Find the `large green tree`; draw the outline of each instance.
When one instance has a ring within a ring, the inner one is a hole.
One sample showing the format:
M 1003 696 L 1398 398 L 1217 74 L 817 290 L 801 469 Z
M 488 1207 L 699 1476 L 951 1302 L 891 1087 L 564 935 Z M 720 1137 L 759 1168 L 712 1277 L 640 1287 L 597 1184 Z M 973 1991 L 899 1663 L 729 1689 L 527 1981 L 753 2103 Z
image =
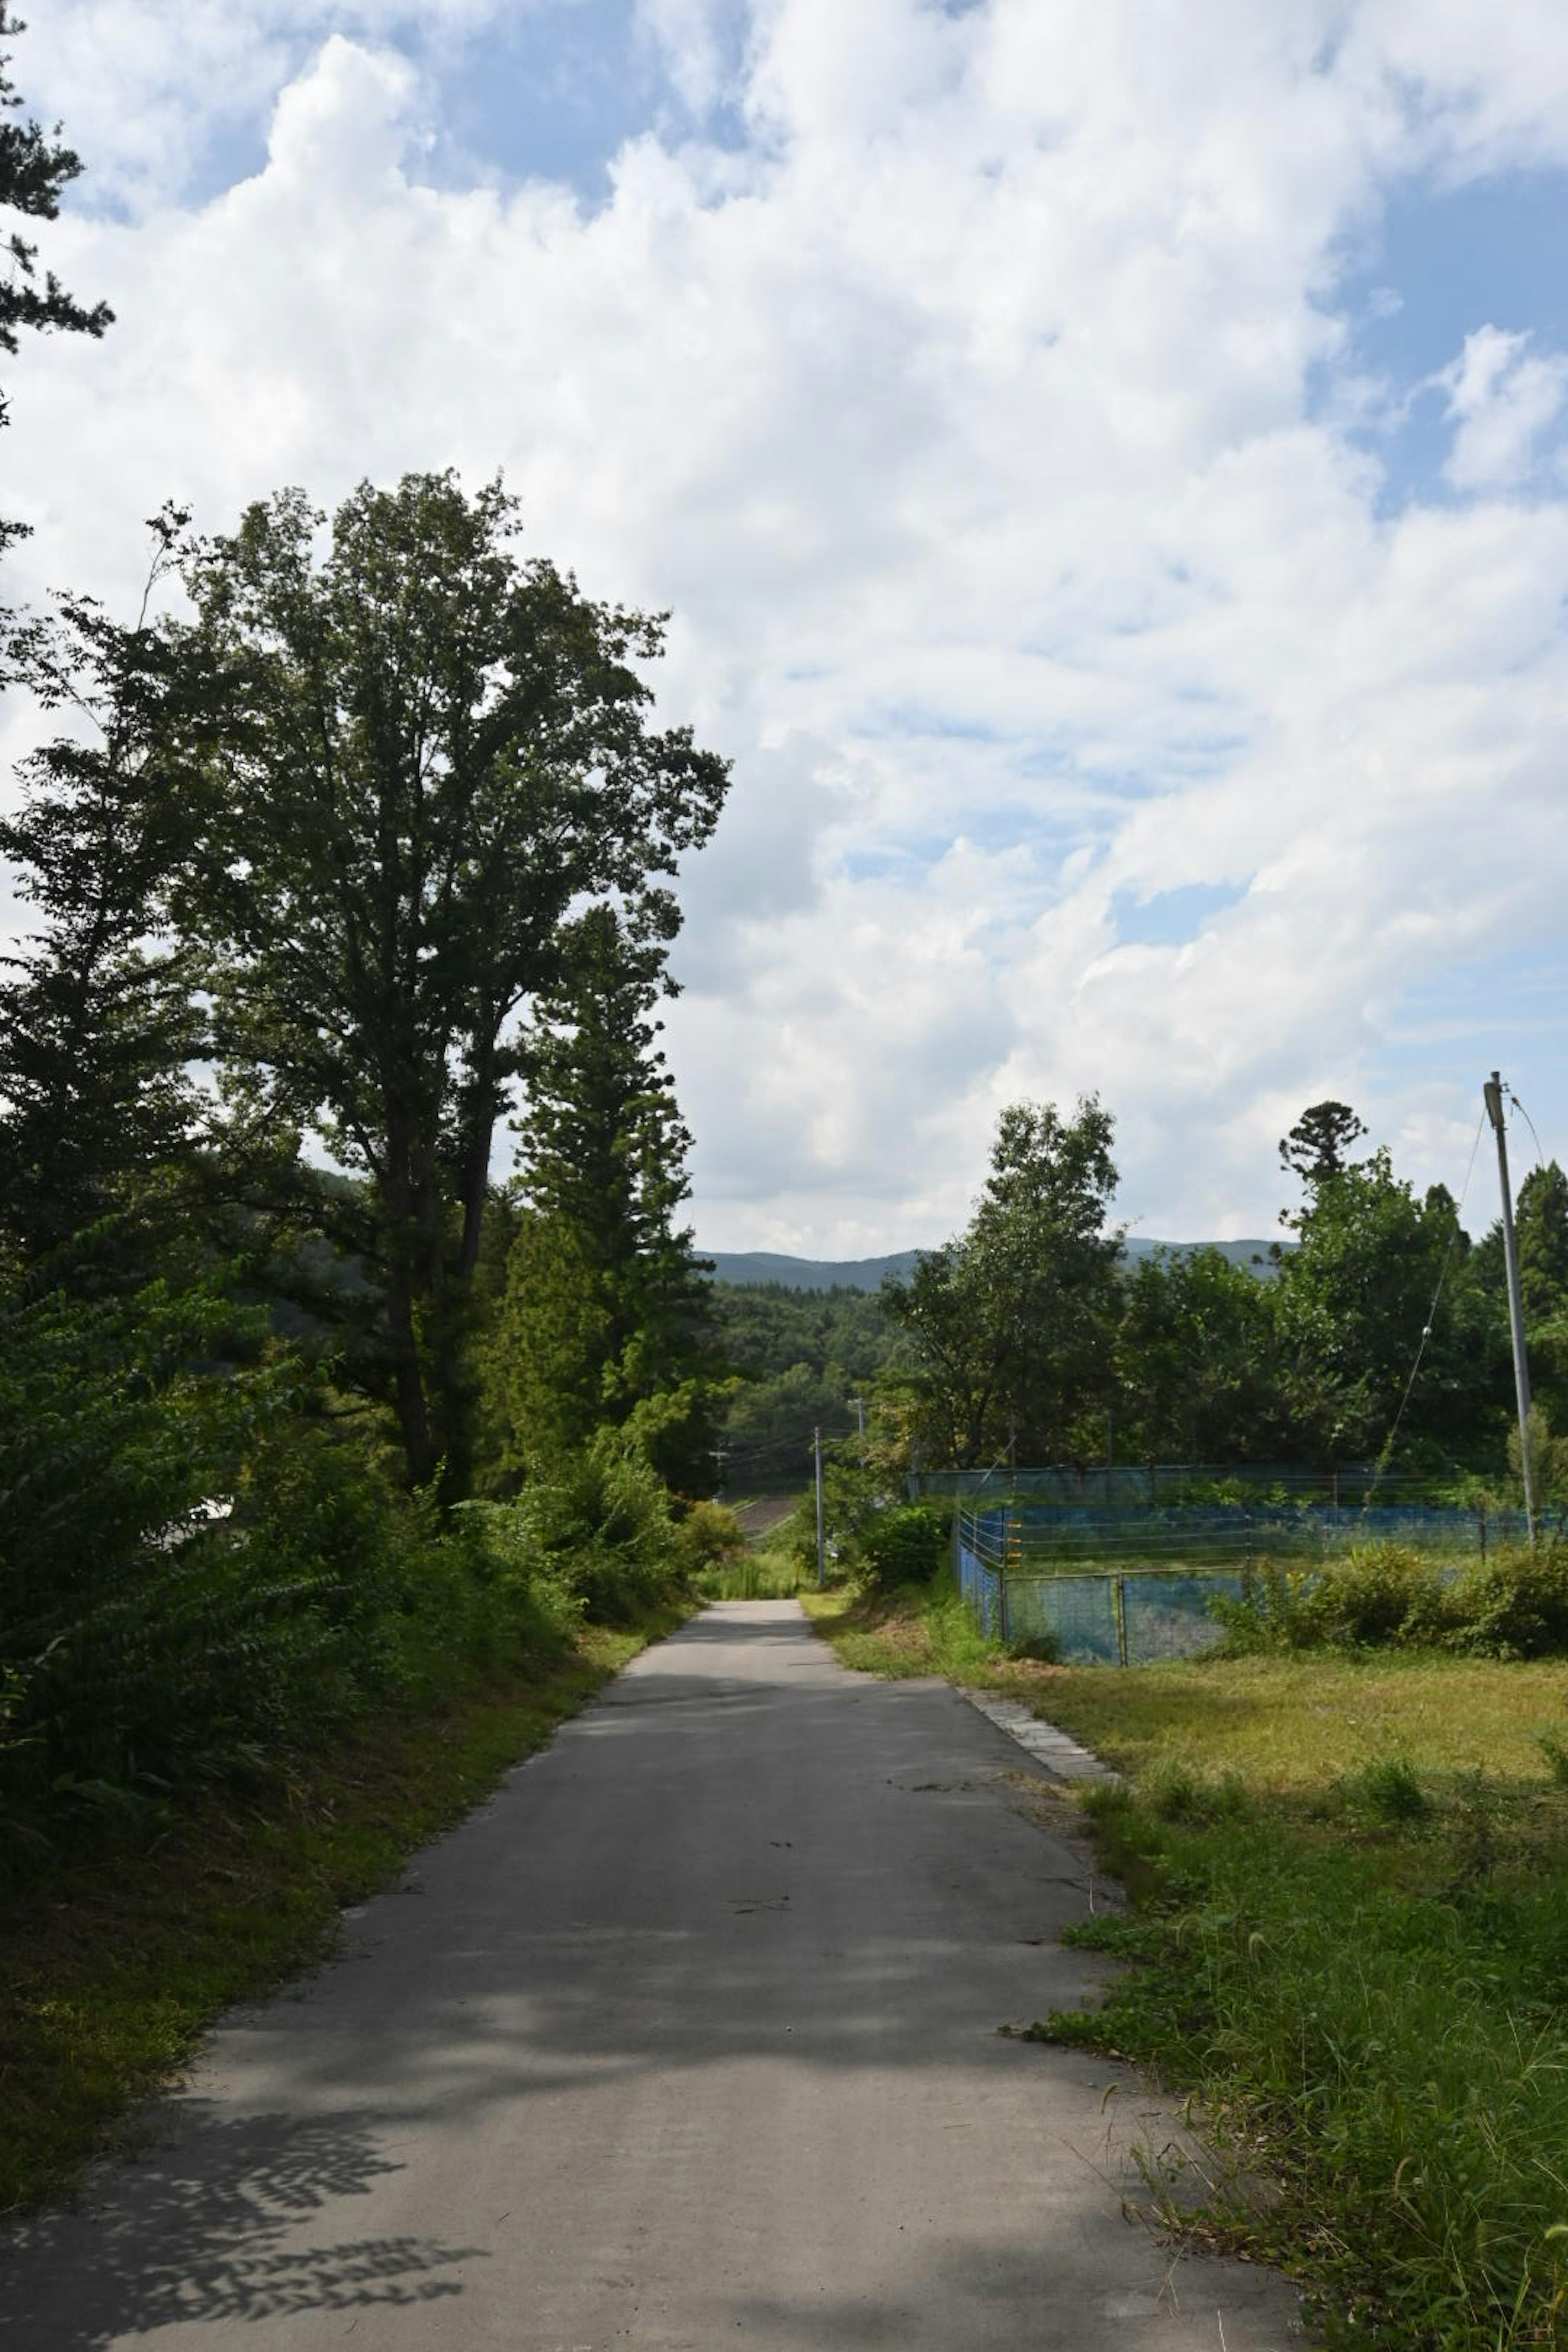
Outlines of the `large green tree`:
M 1322 1176 L 1294 1223 L 1300 1245 L 1280 1261 L 1276 1292 L 1283 1395 L 1302 1446 L 1326 1459 L 1378 1452 L 1387 1444 L 1411 1382 L 1401 1431 L 1405 1441 L 1426 1436 L 1449 1452 L 1472 1445 L 1488 1421 L 1497 1389 L 1499 1330 L 1494 1307 L 1470 1275 L 1468 1246 L 1451 1194 L 1438 1185 L 1423 1199 L 1394 1173 L 1388 1151 L 1379 1149 L 1364 1163 Z
M 682 1394 L 684 1410 L 658 1417 L 658 1467 L 687 1492 L 705 1489 L 711 1476 L 713 1349 L 705 1265 L 676 1216 L 689 1190 L 686 1164 L 689 1144 L 658 1038 L 656 1006 L 667 985 L 661 943 L 633 938 L 613 908 L 598 907 L 572 924 L 563 979 L 540 1002 L 523 1055 L 529 1106 L 520 1126 L 521 1219 L 510 1260 L 507 1297 L 494 1353 L 515 1462 L 526 1469 L 585 1442 L 602 1423 L 624 1424 L 640 1404 Z
M 1110 1397 L 1121 1233 L 1105 1229 L 1116 1181 L 1111 1115 L 1091 1095 L 1067 1118 L 1051 1104 L 1016 1103 L 1002 1112 L 986 1183 L 967 1232 L 938 1252 L 923 1254 L 909 1283 L 889 1282 L 883 1298 L 914 1341 L 924 1402 L 922 1431 L 927 1461 L 938 1454 L 963 1468 L 1013 1449 L 1017 1461 L 1042 1464 L 1068 1459 L 1092 1442 L 1089 1420 Z
M 1212 1247 L 1187 1251 L 1162 1251 L 1141 1260 L 1125 1276 L 1121 1318 L 1116 1346 L 1119 1404 L 1129 1445 L 1149 1459 L 1215 1463 L 1255 1457 L 1278 1439 L 1272 1287 Z
M 321 546 L 323 518 L 298 490 L 250 508 L 236 534 L 202 547 L 185 575 L 197 612 L 190 656 L 222 691 L 229 717 L 212 777 L 198 884 L 187 896 L 186 920 L 206 944 L 214 1034 L 239 1141 L 314 1137 L 357 1181 L 324 1203 L 297 1177 L 295 1207 L 320 1217 L 374 1286 L 383 1358 L 411 1475 L 426 1483 L 444 1458 L 449 1489 L 461 1490 L 468 1445 L 467 1323 L 486 1211 L 492 1139 L 521 1069 L 519 1007 L 559 981 L 583 905 L 614 898 L 631 938 L 664 941 L 679 924 L 668 877 L 716 823 L 729 772 L 683 729 L 656 730 L 640 665 L 660 653 L 662 619 L 593 602 L 544 559 L 519 560 L 515 505 L 495 484 L 468 498 L 450 474 L 417 474 L 388 491 L 363 485 L 340 509 Z M 274 1171 L 299 1166 L 285 1149 Z

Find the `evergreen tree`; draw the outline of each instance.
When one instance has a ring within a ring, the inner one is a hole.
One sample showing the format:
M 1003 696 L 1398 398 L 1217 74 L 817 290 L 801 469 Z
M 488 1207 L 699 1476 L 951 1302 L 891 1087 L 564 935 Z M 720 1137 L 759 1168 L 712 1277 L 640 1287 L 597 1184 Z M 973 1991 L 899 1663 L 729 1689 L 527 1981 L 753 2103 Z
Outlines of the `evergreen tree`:
M 541 1000 L 523 1060 L 529 1096 L 518 1190 L 525 1211 L 511 1253 L 497 1360 L 515 1465 L 521 1468 L 586 1442 L 602 1424 L 624 1424 L 657 1399 L 682 1401 L 672 1414 L 642 1414 L 642 1426 L 659 1428 L 651 1450 L 661 1472 L 689 1493 L 710 1483 L 712 1348 L 706 1267 L 675 1217 L 689 1189 L 685 1165 L 690 1139 L 679 1118 L 653 1010 L 666 986 L 663 943 L 637 934 L 611 908 L 596 908 L 574 924 L 562 982 Z
M 79 156 L 60 142 L 58 124 L 48 133 L 35 120 L 18 120 L 23 102 L 8 75 L 9 51 L 0 51 L 0 207 L 30 219 L 58 218 L 62 190 L 83 170 Z M 75 300 L 49 270 L 38 283 L 37 246 L 13 229 L 5 240 L 11 271 L 0 278 L 0 352 L 14 356 L 21 331 L 80 332 L 98 338 L 114 316 L 103 301 L 87 309 Z M 8 41 L 26 28 L 12 13 L 7 0 L 0 0 L 0 41 Z M 26 533 L 27 526 L 0 519 L 0 550 Z M 9 421 L 7 398 L 0 392 L 0 427 Z
M 1330 1098 L 1309 1107 L 1278 1148 L 1281 1165 L 1298 1176 L 1310 1195 L 1353 1164 L 1350 1157 L 1352 1146 L 1368 1133 L 1358 1115 L 1347 1104 Z M 1289 1212 L 1281 1212 L 1281 1223 L 1294 1223 Z
M 19 672 L 45 709 L 68 710 L 79 724 L 24 763 L 25 803 L 0 825 L 0 851 L 15 869 L 18 892 L 41 919 L 26 953 L 4 959 L 0 1008 L 0 1227 L 22 1258 L 38 1257 L 107 1213 L 140 1204 L 192 1161 L 195 1097 L 185 1068 L 201 1048 L 190 951 L 168 930 L 173 899 L 195 838 L 206 717 L 187 700 L 171 639 L 149 621 L 150 597 L 176 556 L 184 515 L 170 509 L 154 523 L 155 551 L 141 614 L 133 628 L 115 624 L 91 599 L 64 598 L 57 619 L 26 624 L 13 639 Z

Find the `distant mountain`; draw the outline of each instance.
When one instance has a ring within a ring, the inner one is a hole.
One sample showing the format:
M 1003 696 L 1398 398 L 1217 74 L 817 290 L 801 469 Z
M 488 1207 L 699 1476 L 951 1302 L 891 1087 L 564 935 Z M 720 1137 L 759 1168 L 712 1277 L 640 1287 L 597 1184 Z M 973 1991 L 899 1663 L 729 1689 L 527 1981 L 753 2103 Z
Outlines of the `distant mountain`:
M 907 1278 L 920 1252 L 909 1250 L 889 1255 L 847 1261 L 817 1261 L 767 1252 L 728 1253 L 709 1251 L 716 1282 L 744 1286 L 776 1284 L 791 1289 L 811 1291 L 847 1288 L 876 1292 L 888 1273 Z M 1273 1244 L 1270 1239 L 1242 1239 L 1207 1244 L 1165 1242 L 1135 1234 L 1126 1238 L 1128 1258 L 1136 1261 L 1163 1250 L 1179 1255 L 1207 1245 L 1215 1248 L 1230 1262 L 1268 1278 L 1272 1269 L 1268 1255 Z
M 835 1287 L 878 1291 L 886 1273 L 906 1277 L 912 1270 L 920 1252 L 911 1249 L 896 1255 L 849 1261 L 816 1261 L 766 1252 L 732 1253 L 700 1252 L 712 1259 L 716 1282 L 750 1286 L 775 1284 L 795 1290 L 827 1290 Z

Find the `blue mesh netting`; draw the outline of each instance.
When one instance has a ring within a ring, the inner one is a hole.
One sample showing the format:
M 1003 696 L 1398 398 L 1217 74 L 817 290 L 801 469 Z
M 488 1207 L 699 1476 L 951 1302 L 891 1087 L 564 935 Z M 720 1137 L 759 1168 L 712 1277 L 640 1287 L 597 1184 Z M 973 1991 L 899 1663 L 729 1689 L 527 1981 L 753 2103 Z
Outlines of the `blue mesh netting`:
M 1020 1642 L 1046 1633 L 1057 1640 L 1063 1661 L 1073 1663 L 1117 1663 L 1119 1654 L 1113 1579 L 1107 1576 L 1054 1576 L 1046 1578 L 1008 1576 L 1006 1597 L 1008 1638 Z
M 981 1629 L 989 1639 L 1000 1635 L 999 1570 L 961 1540 L 958 1549 L 959 1580 L 963 1597 Z
M 1121 1579 L 1127 1664 L 1131 1664 L 1194 1654 L 1219 1640 L 1223 1630 L 1212 1613 L 1211 1603 L 1216 1597 L 1239 1601 L 1244 1589 L 1240 1573 L 1165 1574 L 1129 1576 Z

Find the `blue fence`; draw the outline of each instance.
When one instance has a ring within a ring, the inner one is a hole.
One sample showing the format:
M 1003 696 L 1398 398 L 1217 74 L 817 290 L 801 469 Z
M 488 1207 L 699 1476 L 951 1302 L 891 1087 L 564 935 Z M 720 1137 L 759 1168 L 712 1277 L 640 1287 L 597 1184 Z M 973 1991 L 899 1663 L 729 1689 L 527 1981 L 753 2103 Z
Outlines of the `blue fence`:
M 1008 1643 L 1047 1643 L 1065 1662 L 1133 1664 L 1196 1654 L 1223 1636 L 1213 1603 L 1242 1599 L 1250 1568 L 1266 1559 L 1304 1566 L 1367 1541 L 1402 1539 L 1454 1560 L 1525 1539 L 1523 1512 L 1473 1512 L 1397 1503 L 1358 1508 L 1322 1503 L 1121 1510 L 1009 1500 L 981 1511 L 960 1504 L 954 1515 L 954 1563 L 960 1590 L 986 1637 Z M 1551 1515 L 1562 1533 L 1562 1512 Z

